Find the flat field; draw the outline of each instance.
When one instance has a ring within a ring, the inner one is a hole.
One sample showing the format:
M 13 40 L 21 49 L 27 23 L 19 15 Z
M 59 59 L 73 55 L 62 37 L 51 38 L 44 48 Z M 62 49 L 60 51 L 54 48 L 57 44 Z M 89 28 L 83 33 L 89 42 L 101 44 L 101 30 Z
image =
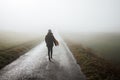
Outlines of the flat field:
M 28 34 L 18 33 L 14 32 L 0 32 L 0 69 L 2 68 L 16 59 L 21 55 L 27 52 L 31 49 L 37 45 L 42 41 L 43 41 L 43 38 L 41 37 L 44 37 L 39 35 L 39 36 Z
M 87 78 L 87 80 L 119 80 L 120 78 L 120 34 L 112 33 L 72 33 L 68 34 L 62 34 L 62 36 L 75 57 L 78 64 L 80 65 L 81 69 L 86 76 Z

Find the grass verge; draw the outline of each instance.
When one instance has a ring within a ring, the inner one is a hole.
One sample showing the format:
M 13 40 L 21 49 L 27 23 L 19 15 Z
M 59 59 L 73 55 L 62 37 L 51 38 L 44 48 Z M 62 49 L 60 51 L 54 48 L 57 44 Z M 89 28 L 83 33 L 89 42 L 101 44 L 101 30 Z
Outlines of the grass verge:
M 77 62 L 80 66 L 83 72 L 86 76 L 87 80 L 120 80 L 120 66 L 114 65 L 108 61 L 102 58 L 95 55 L 93 51 L 89 48 L 85 48 L 82 46 L 78 44 L 74 44 L 73 42 L 73 45 L 70 41 L 70 43 L 68 42 L 67 44 L 72 52 L 77 61 Z
M 0 50 L 0 69 L 1 69 L 10 63 L 18 58 L 18 57 L 27 52 L 41 42 L 38 40 L 31 40 L 33 41 L 29 41 L 19 45 L 12 47 L 9 48 L 4 50 Z

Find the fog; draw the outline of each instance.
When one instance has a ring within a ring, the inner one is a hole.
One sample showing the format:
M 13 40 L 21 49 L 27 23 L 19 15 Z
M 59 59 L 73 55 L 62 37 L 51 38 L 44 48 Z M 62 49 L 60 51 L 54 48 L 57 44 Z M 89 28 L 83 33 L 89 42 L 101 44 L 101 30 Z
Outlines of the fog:
M 4 30 L 22 32 L 43 32 L 50 28 L 55 29 L 59 30 L 57 31 L 68 32 L 119 32 L 120 30 L 120 0 L 0 0 L 0 30 Z

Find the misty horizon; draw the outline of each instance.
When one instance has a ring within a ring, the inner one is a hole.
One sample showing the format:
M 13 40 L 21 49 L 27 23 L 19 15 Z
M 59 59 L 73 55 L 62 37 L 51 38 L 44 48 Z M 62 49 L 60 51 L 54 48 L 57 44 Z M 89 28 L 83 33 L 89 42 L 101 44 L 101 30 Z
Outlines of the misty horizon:
M 58 0 L 60 1 L 52 0 L 46 0 L 42 1 L 36 0 L 1 0 L 0 3 L 0 30 L 4 30 L 20 32 L 46 32 L 48 28 L 49 29 L 57 29 L 58 31 L 67 32 L 119 32 L 120 30 L 120 15 L 119 17 L 120 11 L 120 1 L 118 0 L 76 0 Z

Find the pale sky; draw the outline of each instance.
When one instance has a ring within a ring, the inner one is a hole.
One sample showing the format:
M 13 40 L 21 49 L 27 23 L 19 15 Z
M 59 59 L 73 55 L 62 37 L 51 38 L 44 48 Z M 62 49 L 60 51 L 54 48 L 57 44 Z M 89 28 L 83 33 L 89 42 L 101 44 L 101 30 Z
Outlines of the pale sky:
M 25 32 L 40 32 L 45 31 L 50 28 L 54 28 L 60 31 L 79 32 L 120 32 L 120 0 L 0 0 L 0 30 L 7 30 Z

